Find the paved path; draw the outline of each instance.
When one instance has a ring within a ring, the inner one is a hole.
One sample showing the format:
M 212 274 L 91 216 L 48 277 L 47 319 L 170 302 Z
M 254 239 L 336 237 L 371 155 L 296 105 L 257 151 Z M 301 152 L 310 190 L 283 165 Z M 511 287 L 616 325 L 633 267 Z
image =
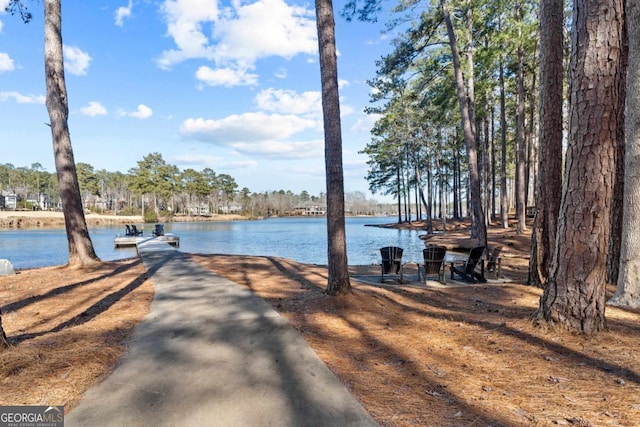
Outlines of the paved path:
M 182 426 L 222 426 L 226 427 L 301 426 L 373 426 L 377 425 L 333 373 L 329 370 L 292 326 L 263 300 L 237 284 L 212 273 L 193 262 L 184 254 L 162 242 L 149 240 L 138 245 L 138 249 L 156 290 L 150 313 L 135 330 L 128 352 L 114 372 L 103 382 L 87 392 L 78 407 L 65 417 L 65 426 Z

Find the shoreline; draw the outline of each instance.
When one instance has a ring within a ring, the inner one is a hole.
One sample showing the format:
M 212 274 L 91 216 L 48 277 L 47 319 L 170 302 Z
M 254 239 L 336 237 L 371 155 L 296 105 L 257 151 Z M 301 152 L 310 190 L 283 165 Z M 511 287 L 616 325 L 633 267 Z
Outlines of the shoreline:
M 0 229 L 22 229 L 45 228 L 65 228 L 64 216 L 62 212 L 46 211 L 0 211 Z M 114 224 L 144 224 L 143 218 L 140 215 L 132 216 L 109 215 L 89 213 L 85 215 L 85 219 L 88 226 L 94 226 Z M 245 220 L 249 218 L 241 215 L 217 215 L 212 217 L 194 216 L 183 216 L 168 218 L 160 218 L 158 222 L 164 223 L 175 222 L 216 221 L 224 221 Z
M 0 210 L 0 229 L 65 228 L 63 213 L 58 211 L 12 211 Z M 145 224 L 141 215 L 127 216 L 104 214 L 86 213 L 85 219 L 88 226 L 95 226 L 117 224 Z M 157 223 L 189 222 L 224 221 L 233 221 L 257 219 L 264 219 L 262 218 L 251 218 L 243 215 L 231 214 L 221 214 L 212 216 L 186 216 L 160 217 Z M 415 221 L 412 223 L 401 223 L 393 222 L 382 224 L 366 225 L 376 227 L 402 229 L 411 229 L 420 230 L 424 229 L 424 221 Z

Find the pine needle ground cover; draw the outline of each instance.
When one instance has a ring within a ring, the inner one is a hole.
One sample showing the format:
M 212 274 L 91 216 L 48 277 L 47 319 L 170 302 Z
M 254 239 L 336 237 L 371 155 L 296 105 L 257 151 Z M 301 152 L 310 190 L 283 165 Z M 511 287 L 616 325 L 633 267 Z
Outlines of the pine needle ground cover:
M 260 295 L 293 324 L 322 359 L 382 426 L 558 426 L 637 426 L 640 415 L 640 315 L 615 308 L 607 308 L 608 330 L 592 338 L 539 328 L 532 319 L 542 290 L 525 286 L 529 235 L 517 235 L 511 230 L 490 230 L 490 241 L 503 244 L 503 269 L 506 280 L 471 286 L 426 287 L 416 283 L 382 285 L 353 279 L 354 294 L 348 297 L 327 297 L 323 292 L 328 279 L 325 266 L 302 264 L 283 258 L 222 255 L 193 255 L 194 260 Z M 64 405 L 67 412 L 76 405 L 83 392 L 109 374 L 125 351 L 134 327 L 147 315 L 154 290 L 139 259 L 104 263 L 92 270 L 72 270 L 60 267 L 18 271 L 16 276 L 0 277 L 0 297 L 3 325 L 14 347 L 0 353 L 0 405 Z M 377 276 L 379 266 L 351 266 L 352 277 Z M 468 231 L 452 229 L 444 239 L 462 239 Z

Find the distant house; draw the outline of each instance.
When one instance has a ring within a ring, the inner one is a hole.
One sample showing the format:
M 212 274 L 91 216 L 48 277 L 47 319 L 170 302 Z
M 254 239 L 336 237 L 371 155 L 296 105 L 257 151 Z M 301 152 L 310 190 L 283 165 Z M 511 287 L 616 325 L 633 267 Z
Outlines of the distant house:
M 0 208 L 8 210 L 16 210 L 18 205 L 17 204 L 17 197 L 15 194 L 11 193 L 7 193 L 3 195 L 0 195 Z
M 296 207 L 293 211 L 293 215 L 310 216 L 326 216 L 326 207 L 317 205 L 308 204 L 308 205 Z
M 209 206 L 207 203 L 193 203 L 187 207 L 188 211 L 190 215 L 203 216 L 210 216 L 211 214 Z
M 219 208 L 220 212 L 224 214 L 235 214 L 241 212 L 242 209 L 241 205 L 238 204 L 234 202 L 233 202 L 228 205 L 224 205 Z
M 51 199 L 47 194 L 41 194 L 37 196 L 30 197 L 25 200 L 27 204 L 31 204 L 33 208 L 41 210 L 50 210 L 56 207 L 54 203 Z

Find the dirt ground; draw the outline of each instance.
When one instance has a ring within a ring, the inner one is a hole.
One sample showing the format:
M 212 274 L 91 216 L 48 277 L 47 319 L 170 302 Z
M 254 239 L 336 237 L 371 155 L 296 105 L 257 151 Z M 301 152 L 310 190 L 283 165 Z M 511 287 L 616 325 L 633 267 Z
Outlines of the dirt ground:
M 217 255 L 193 255 L 197 262 L 257 293 L 289 320 L 381 426 L 640 426 L 640 315 L 608 306 L 607 311 L 608 330 L 592 338 L 541 328 L 532 321 L 542 290 L 525 286 L 530 235 L 518 235 L 512 230 L 489 228 L 489 242 L 502 245 L 504 281 L 470 286 L 427 287 L 423 285 L 364 282 L 352 278 L 353 294 L 347 297 L 326 297 L 327 270 L 325 266 L 302 264 L 283 258 Z M 148 311 L 154 290 L 139 259 L 104 263 L 88 271 L 51 268 L 18 271 L 16 276 L 0 277 L 0 300 L 3 326 L 15 346 L 0 353 L 0 405 L 19 404 L 64 405 L 68 413 L 86 389 L 108 374 L 126 348 L 126 339 Z M 457 247 L 467 237 L 465 228 L 450 224 L 451 230 L 436 240 Z M 352 277 L 378 276 L 379 266 L 351 266 Z

